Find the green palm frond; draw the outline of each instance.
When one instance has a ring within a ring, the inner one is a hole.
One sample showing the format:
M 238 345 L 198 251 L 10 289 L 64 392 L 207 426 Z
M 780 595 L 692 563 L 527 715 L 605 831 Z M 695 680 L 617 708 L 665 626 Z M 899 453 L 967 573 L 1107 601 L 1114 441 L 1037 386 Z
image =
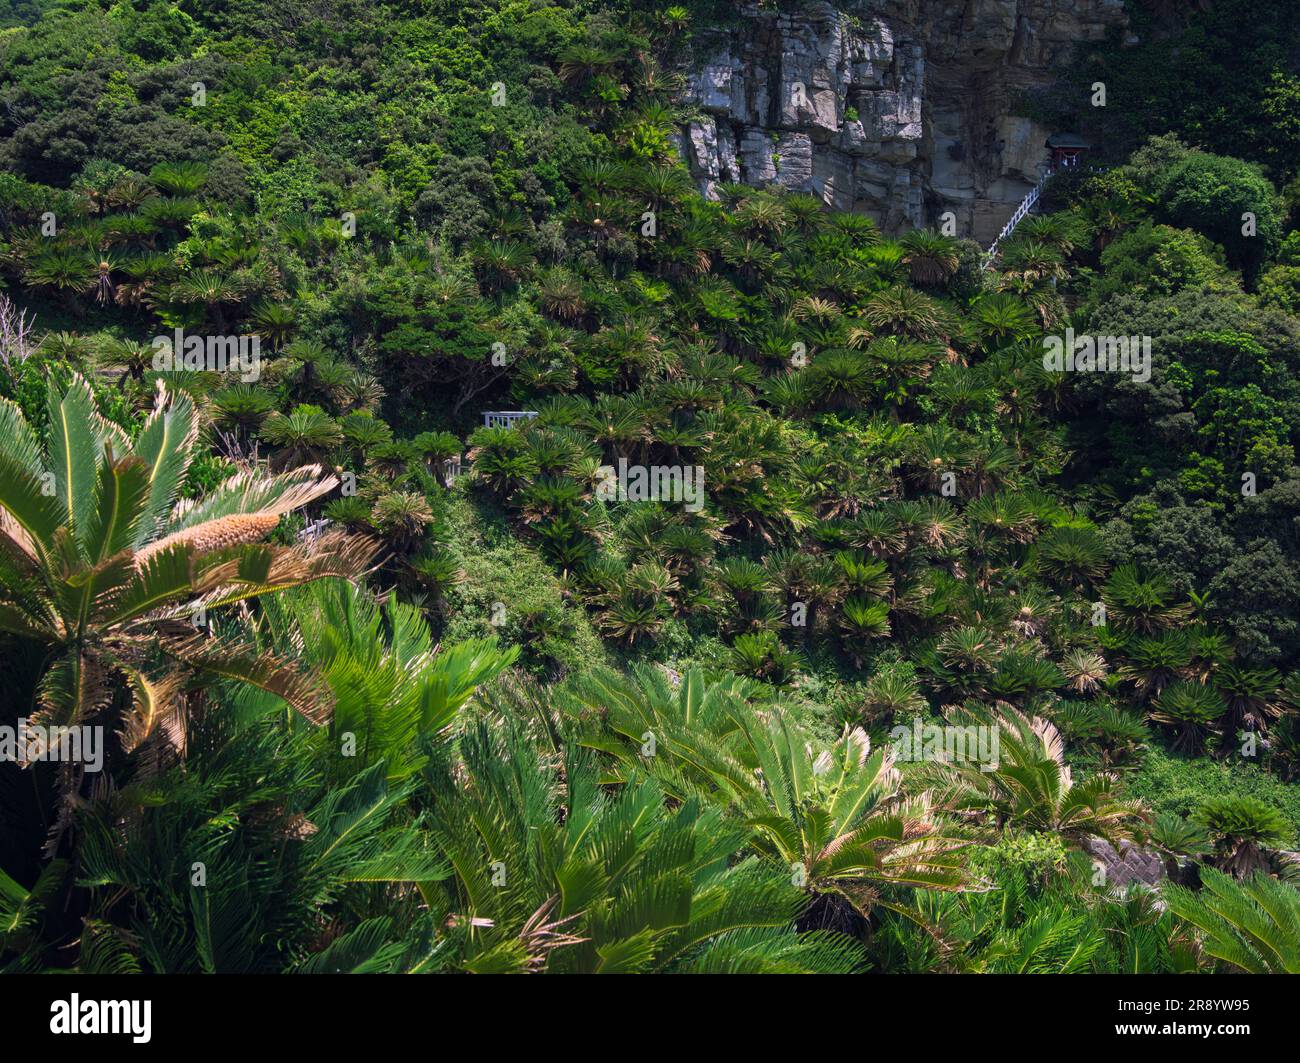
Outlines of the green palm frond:
M 1201 874 L 1202 890 L 1197 894 L 1182 886 L 1166 886 L 1165 896 L 1170 909 L 1199 932 L 1205 951 L 1231 968 L 1248 973 L 1300 973 L 1300 892 L 1293 886 L 1259 874 L 1241 883 L 1214 869 L 1204 869 Z

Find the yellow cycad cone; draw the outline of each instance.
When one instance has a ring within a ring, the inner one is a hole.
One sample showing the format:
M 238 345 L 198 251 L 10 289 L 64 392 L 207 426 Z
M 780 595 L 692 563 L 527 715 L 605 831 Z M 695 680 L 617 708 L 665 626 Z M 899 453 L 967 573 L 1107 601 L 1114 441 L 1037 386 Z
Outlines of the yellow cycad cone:
M 137 568 L 142 566 L 153 556 L 178 544 L 189 544 L 199 553 L 206 553 L 258 541 L 275 528 L 279 520 L 277 514 L 255 513 L 224 516 L 172 534 L 150 544 L 136 554 L 135 561 Z

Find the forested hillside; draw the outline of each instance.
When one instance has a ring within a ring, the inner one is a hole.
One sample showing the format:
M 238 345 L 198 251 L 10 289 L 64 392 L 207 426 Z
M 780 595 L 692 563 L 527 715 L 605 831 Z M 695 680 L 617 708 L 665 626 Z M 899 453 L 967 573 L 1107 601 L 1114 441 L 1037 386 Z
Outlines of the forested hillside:
M 990 254 L 934 213 L 929 228 L 897 231 L 779 183 L 701 187 L 681 158 L 697 37 L 748 15 L 731 4 L 540 0 L 28 2 L 0 13 L 0 971 L 104 972 L 1300 972 L 1300 215 L 1300 32 L 1283 0 L 1129 4 L 1130 30 L 1085 43 L 1051 88 L 1018 101 L 1025 116 L 1088 135 L 1094 154 L 1048 179 L 1038 209 Z

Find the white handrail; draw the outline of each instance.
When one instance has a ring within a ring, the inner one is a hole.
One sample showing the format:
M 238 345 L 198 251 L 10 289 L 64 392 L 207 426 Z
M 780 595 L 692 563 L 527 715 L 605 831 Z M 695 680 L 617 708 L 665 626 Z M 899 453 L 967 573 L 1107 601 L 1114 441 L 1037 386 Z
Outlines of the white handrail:
M 299 541 L 308 542 L 312 542 L 322 534 L 333 522 L 327 518 L 321 518 L 305 525 L 299 533 L 298 537 Z
M 483 411 L 482 414 L 485 427 L 512 427 L 517 421 L 526 419 L 530 420 L 538 416 L 538 411 Z
M 984 269 L 991 269 L 999 243 L 1011 236 L 1017 226 L 1031 211 L 1038 201 L 1047 183 L 1061 169 L 1054 169 L 1046 172 L 1026 196 L 1010 219 L 990 246 L 984 257 Z M 1088 166 L 1085 171 L 1091 173 L 1100 172 L 1102 168 L 1097 166 Z
M 1011 236 L 1020 221 L 1028 215 L 1039 199 L 1051 173 L 1044 175 L 1025 197 L 1010 219 L 990 246 L 986 254 L 986 264 L 990 262 L 996 254 L 997 248 L 1001 241 Z

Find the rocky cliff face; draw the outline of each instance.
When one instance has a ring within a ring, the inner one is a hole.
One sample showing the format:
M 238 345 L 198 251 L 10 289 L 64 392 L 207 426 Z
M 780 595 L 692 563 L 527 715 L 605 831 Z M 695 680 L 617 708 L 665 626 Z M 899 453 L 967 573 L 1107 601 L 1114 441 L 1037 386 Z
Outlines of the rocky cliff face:
M 812 1 L 796 11 L 776 13 L 745 5 L 740 27 L 708 34 L 695 46 L 689 93 L 701 114 L 683 130 L 681 150 L 706 195 L 719 183 L 775 184 L 818 194 L 837 208 L 870 213 L 889 231 L 937 224 L 944 211 L 954 212 L 958 234 L 990 242 L 1040 174 L 1049 129 L 1010 113 L 1020 93 L 1049 83 L 1076 43 L 1101 39 L 1110 24 L 1124 24 L 1123 0 L 840 0 L 839 5 Z

